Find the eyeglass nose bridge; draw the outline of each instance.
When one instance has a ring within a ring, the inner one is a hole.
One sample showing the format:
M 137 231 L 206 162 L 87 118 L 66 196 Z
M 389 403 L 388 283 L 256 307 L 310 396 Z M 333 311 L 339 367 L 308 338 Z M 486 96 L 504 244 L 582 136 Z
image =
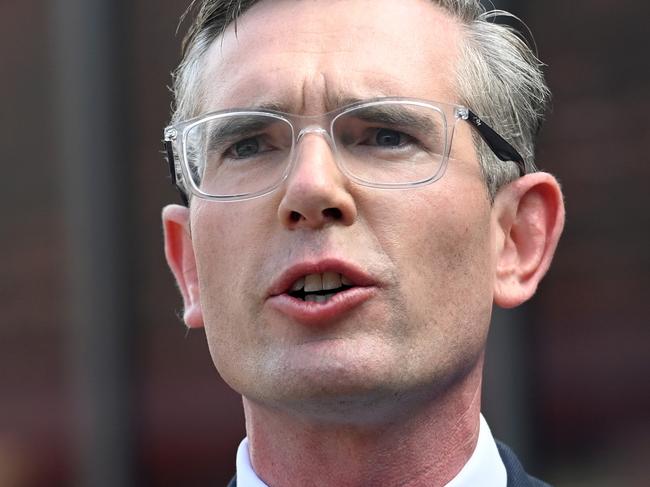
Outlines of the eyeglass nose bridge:
M 296 143 L 300 142 L 305 135 L 312 134 L 322 135 L 331 145 L 331 136 L 328 131 L 319 125 L 312 124 L 305 127 L 301 129 L 298 133 L 296 137 Z
M 338 157 L 336 149 L 336 145 L 332 137 L 331 132 L 326 129 L 321 125 L 317 123 L 312 123 L 312 124 L 302 127 L 295 136 L 294 148 L 293 149 L 289 164 L 286 169 L 285 178 L 292 172 L 294 171 L 301 158 L 298 146 L 304 137 L 311 134 L 323 136 L 333 156 L 336 165 L 339 171 L 347 175 L 345 169 L 341 166 L 341 162 Z
M 325 140 L 329 147 L 332 152 L 335 153 L 335 143 L 332 137 L 332 134 L 321 125 L 317 124 L 310 124 L 300 129 L 295 137 L 295 141 L 294 145 L 296 149 L 302 139 L 306 136 L 311 134 L 318 135 L 322 136 Z M 292 157 L 292 163 L 295 163 L 296 155 L 298 152 L 297 150 Z M 339 163 L 337 158 L 337 165 Z

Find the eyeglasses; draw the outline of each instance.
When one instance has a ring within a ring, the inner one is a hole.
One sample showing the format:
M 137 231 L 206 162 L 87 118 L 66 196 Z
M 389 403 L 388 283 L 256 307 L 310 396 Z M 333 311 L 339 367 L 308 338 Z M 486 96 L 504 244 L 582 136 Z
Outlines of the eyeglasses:
M 515 149 L 469 109 L 462 106 L 408 98 L 389 97 L 357 102 L 322 115 L 304 116 L 285 113 L 271 109 L 229 110 L 215 112 L 169 126 L 164 130 L 164 140 L 172 181 L 178 188 L 186 204 L 190 195 L 216 201 L 246 200 L 266 195 L 280 186 L 300 157 L 298 147 L 302 139 L 309 134 L 320 134 L 329 142 L 339 169 L 350 179 L 364 186 L 387 189 L 416 187 L 432 183 L 443 175 L 448 161 L 454 129 L 459 120 L 468 121 L 499 159 L 516 163 L 521 176 L 526 173 L 523 158 Z

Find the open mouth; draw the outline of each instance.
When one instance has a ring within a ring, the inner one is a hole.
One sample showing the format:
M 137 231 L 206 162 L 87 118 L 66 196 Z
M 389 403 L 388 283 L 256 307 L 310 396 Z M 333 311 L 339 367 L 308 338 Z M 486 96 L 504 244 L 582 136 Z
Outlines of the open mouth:
M 298 299 L 308 302 L 322 303 L 326 302 L 337 294 L 355 287 L 352 281 L 344 275 L 334 272 L 326 272 L 318 274 L 309 274 L 299 278 L 292 285 L 287 294 L 292 297 Z
M 323 258 L 316 262 L 306 262 L 295 264 L 278 277 L 268 291 L 266 301 L 269 307 L 295 322 L 305 325 L 322 326 L 344 318 L 346 314 L 376 296 L 381 285 L 362 269 L 348 262 L 332 258 Z

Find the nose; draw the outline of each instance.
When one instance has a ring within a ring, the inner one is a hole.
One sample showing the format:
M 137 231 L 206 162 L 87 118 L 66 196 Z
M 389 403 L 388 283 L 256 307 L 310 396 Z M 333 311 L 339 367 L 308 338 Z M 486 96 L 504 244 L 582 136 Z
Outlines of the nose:
M 289 229 L 308 228 L 315 229 L 336 223 L 349 226 L 356 220 L 357 212 L 355 200 L 349 190 L 350 182 L 337 166 L 327 133 L 322 130 L 305 130 L 298 135 L 296 143 L 292 171 L 285 183 L 285 189 L 278 210 L 278 216 L 282 225 Z

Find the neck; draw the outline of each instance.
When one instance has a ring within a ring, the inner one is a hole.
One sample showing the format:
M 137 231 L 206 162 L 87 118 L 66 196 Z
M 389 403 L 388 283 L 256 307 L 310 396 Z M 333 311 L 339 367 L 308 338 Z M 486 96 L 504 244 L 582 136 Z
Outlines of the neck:
M 331 485 L 364 486 L 368 485 L 441 486 L 449 482 L 463 467 L 475 449 L 479 430 L 481 371 L 483 364 L 479 363 L 464 379 L 447 390 L 441 396 L 404 414 L 385 420 L 360 425 L 308 420 L 244 399 L 244 405 L 251 463 L 258 476 L 268 484 L 289 487 L 303 485 Z

